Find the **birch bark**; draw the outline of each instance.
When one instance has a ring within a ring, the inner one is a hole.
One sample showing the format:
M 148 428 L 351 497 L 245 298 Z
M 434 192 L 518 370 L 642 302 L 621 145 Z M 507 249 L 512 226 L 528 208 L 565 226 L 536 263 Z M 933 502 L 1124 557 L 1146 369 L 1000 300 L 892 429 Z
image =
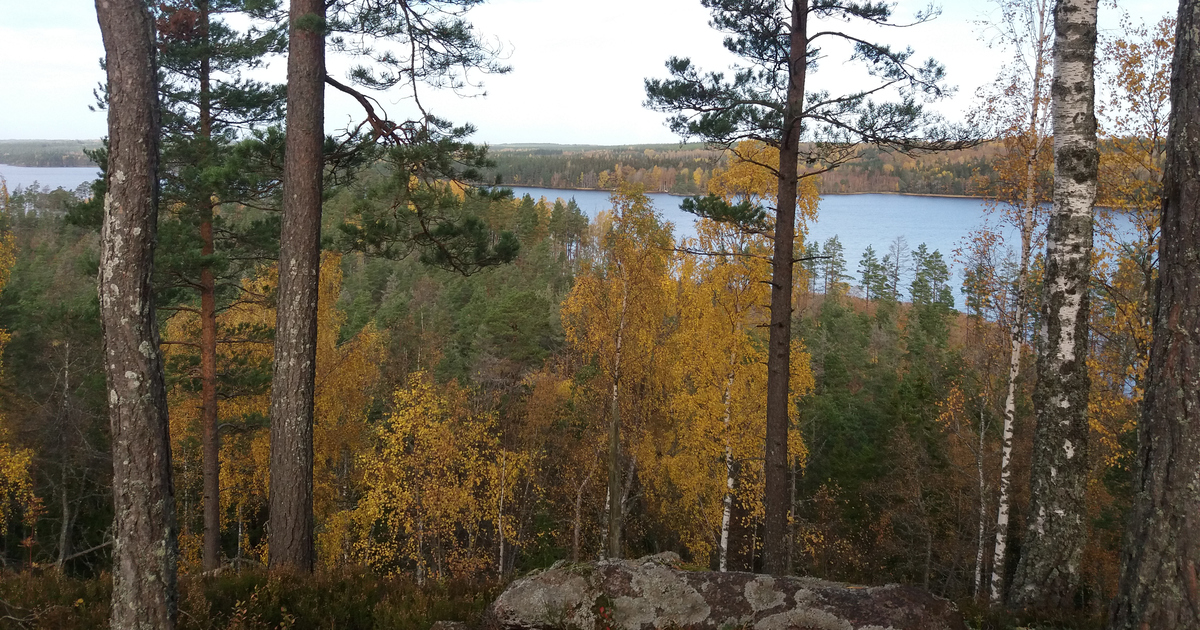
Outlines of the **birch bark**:
M 1046 131 L 1043 118 L 1045 69 L 1050 53 L 1048 0 L 1035 0 L 1020 7 L 1021 20 L 1029 30 L 1027 37 L 1030 43 L 1029 62 L 1032 78 L 1027 126 L 1024 130 L 1026 151 L 1022 206 L 1018 226 L 1021 238 L 1020 258 L 1013 318 L 1010 331 L 1010 365 L 1004 411 L 1001 470 L 989 601 L 995 606 L 1003 602 L 1007 546 L 1009 524 L 1012 444 L 1014 431 L 1017 383 L 1025 340 L 1029 290 L 1029 269 L 1038 196 L 1038 179 L 1037 166 Z M 1021 38 L 1015 29 L 1010 29 L 1015 44 L 1019 45 Z
M 1095 201 L 1099 160 L 1096 144 L 1094 69 L 1096 36 L 1097 0 L 1060 0 L 1055 8 L 1054 80 L 1051 85 L 1055 155 L 1054 206 L 1048 225 L 1042 321 L 1038 341 L 1037 382 L 1034 399 L 1037 421 L 1031 471 L 1031 497 L 1025 544 L 1008 597 L 1013 607 L 1043 609 L 1074 608 L 1087 529 L 1085 500 L 1089 431 L 1087 411 L 1090 382 L 1086 365 L 1093 208 Z

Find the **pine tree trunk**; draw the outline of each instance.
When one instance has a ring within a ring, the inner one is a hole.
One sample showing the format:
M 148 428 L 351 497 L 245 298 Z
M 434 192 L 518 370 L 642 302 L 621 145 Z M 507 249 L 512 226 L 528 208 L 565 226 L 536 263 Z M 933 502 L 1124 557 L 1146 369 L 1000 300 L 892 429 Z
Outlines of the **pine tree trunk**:
M 203 534 L 202 567 L 204 571 L 212 571 L 220 567 L 220 483 L 216 351 L 216 323 L 215 278 L 210 267 L 205 263 L 201 269 L 199 282 L 201 334 L 200 345 L 201 415 L 203 462 Z M 212 133 L 211 78 L 211 62 L 207 53 L 201 57 L 199 79 L 199 137 L 202 159 L 208 158 Z M 200 204 L 200 232 L 202 257 L 211 257 L 215 250 L 213 232 L 213 208 L 211 199 L 201 199 Z M 206 42 L 209 36 L 209 4 L 207 0 L 199 0 L 197 4 L 199 16 L 199 35 Z
M 766 432 L 764 462 L 764 502 L 763 573 L 779 575 L 785 573 L 787 561 L 786 538 L 790 502 L 788 480 L 788 448 L 791 329 L 795 223 L 797 202 L 799 137 L 804 95 L 807 57 L 807 0 L 793 0 L 791 9 L 790 56 L 790 76 L 785 106 L 784 121 L 779 149 L 780 159 L 772 268 L 771 297 L 767 368 Z
M 1160 242 L 1160 266 L 1153 337 L 1142 414 L 1138 427 L 1138 454 L 1133 489 L 1135 494 L 1124 551 L 1118 593 L 1112 609 L 1112 630 L 1178 630 L 1200 628 L 1200 518 L 1200 480 L 1200 362 L 1200 208 L 1200 71 L 1200 1 L 1183 0 L 1179 6 L 1171 90 L 1171 115 L 1163 187 L 1162 234 Z
M 283 200 L 273 381 L 271 391 L 271 447 L 269 517 L 269 567 L 311 571 L 314 563 L 312 500 L 313 430 L 322 174 L 325 0 L 292 0 L 289 17 L 287 132 L 283 184 Z
M 1048 227 L 1043 311 L 1034 402 L 1037 419 L 1031 475 L 1031 498 L 1024 549 L 1009 593 L 1010 603 L 1017 608 L 1073 609 L 1080 580 L 1080 566 L 1087 533 L 1085 494 L 1088 470 L 1088 432 L 1087 409 L 1090 384 L 1086 363 L 1088 343 L 1089 288 L 1092 240 L 1092 213 L 1095 200 L 1099 159 L 1096 144 L 1096 120 L 1094 110 L 1094 71 L 1097 0 L 1060 0 L 1055 9 L 1054 78 L 1052 88 L 1055 153 L 1054 208 Z
M 96 9 L 105 47 L 109 92 L 109 157 L 99 278 L 99 293 L 111 430 L 114 514 L 113 582 L 110 621 L 113 629 L 173 629 L 177 614 L 176 567 L 177 555 L 173 490 L 165 387 L 151 284 L 154 245 L 157 232 L 159 110 L 153 23 L 146 4 L 140 0 L 97 0 Z

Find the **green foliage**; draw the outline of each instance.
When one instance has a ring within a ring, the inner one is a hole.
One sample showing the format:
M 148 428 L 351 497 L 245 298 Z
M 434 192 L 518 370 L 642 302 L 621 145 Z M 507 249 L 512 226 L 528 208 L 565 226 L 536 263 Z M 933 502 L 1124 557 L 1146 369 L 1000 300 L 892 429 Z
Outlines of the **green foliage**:
M 681 203 L 680 208 L 701 218 L 706 218 L 719 222 L 745 226 L 748 230 L 767 231 L 770 225 L 768 214 L 762 206 L 746 198 L 736 203 L 730 203 L 721 197 L 712 194 L 701 197 L 691 197 L 684 199 Z
M 13 334 L 4 349 L 3 395 L 0 400 L 5 421 L 23 445 L 38 454 L 33 467 L 35 491 L 45 504 L 43 514 L 0 539 L 0 564 L 29 561 L 28 550 L 17 545 L 26 535 L 41 543 L 34 554 L 35 562 L 58 556 L 65 496 L 70 525 L 67 540 L 73 550 L 84 550 L 102 543 L 111 520 L 111 463 L 105 456 L 108 447 L 107 398 L 103 372 L 98 300 L 95 281 L 99 255 L 97 238 L 90 231 L 62 224 L 62 199 L 59 195 L 26 193 L 24 212 L 11 217 L 8 223 L 18 252 L 9 282 L 0 293 L 0 327 Z M 68 571 L 92 576 L 107 564 L 103 552 L 84 555 L 67 564 Z
M 887 294 L 885 282 L 886 278 L 883 266 L 879 260 L 873 247 L 869 245 L 864 251 L 859 263 L 860 283 L 864 290 L 864 296 L 868 301 L 877 300 Z
M 725 34 L 724 47 L 747 62 L 733 67 L 729 78 L 722 72 L 703 72 L 687 58 L 673 57 L 666 63 L 670 79 L 646 79 L 647 106 L 673 115 L 667 121 L 672 131 L 684 138 L 700 138 L 711 145 L 729 148 L 741 140 L 757 140 L 779 148 L 790 106 L 781 100 L 798 76 L 815 71 L 822 52 L 816 35 L 822 21 L 858 21 L 895 26 L 891 5 L 876 3 L 815 2 L 795 5 L 808 13 L 794 20 L 809 30 L 798 34 L 806 50 L 792 57 L 791 6 L 772 0 L 703 0 L 712 15 L 711 26 Z M 853 47 L 852 61 L 861 62 L 880 86 L 842 94 L 810 90 L 800 110 L 791 114 L 803 119 L 803 140 L 812 142 L 801 147 L 801 164 L 829 169 L 855 156 L 859 144 L 889 145 L 904 150 L 958 146 L 967 138 L 961 131 L 951 130 L 923 108 L 918 99 L 930 101 L 947 96 L 943 67 L 932 59 L 915 64 L 912 49 L 898 50 L 889 46 L 846 37 L 836 30 L 822 31 L 823 36 L 843 39 Z M 885 87 L 894 87 L 893 101 L 877 102 L 870 97 Z M 929 20 L 937 13 L 917 14 L 917 22 Z M 795 58 L 805 57 L 804 67 L 796 67 Z

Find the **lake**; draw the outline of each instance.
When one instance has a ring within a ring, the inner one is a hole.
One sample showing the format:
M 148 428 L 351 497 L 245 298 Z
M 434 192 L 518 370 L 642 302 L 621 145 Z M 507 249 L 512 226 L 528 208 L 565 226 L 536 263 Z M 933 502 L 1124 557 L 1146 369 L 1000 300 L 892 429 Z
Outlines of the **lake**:
M 874 247 L 877 258 L 882 258 L 894 238 L 903 237 L 911 251 L 923 242 L 930 251 L 940 251 L 953 272 L 952 286 L 957 306 L 962 308 L 961 276 L 953 263 L 954 251 L 971 232 L 984 226 L 986 221 L 995 224 L 998 217 L 989 215 L 983 199 L 874 194 L 828 195 L 821 199 L 816 223 L 807 227 L 806 242 L 815 240 L 823 244 L 826 239 L 837 236 L 843 246 L 848 274 L 854 277 L 850 284 L 857 284 L 859 259 L 868 246 Z M 610 209 L 609 193 L 604 191 L 579 191 L 513 187 L 516 196 L 528 194 L 535 199 L 545 196 L 550 200 L 560 197 L 566 200 L 572 198 L 592 218 L 600 211 Z M 653 204 L 666 220 L 674 223 L 676 236 L 693 236 L 695 217 L 679 209 L 682 197 L 665 194 L 649 194 Z M 1017 230 L 1004 230 L 1005 239 L 1015 249 L 1020 246 Z
M 82 183 L 92 181 L 99 176 L 99 167 L 69 167 L 57 168 L 35 167 L 23 167 L 0 164 L 0 177 L 4 178 L 10 192 L 14 191 L 19 187 L 29 187 L 36 182 L 40 187 L 47 186 L 52 189 L 61 187 L 73 191 Z
M 817 223 L 807 227 L 806 241 L 823 241 L 836 235 L 843 244 L 848 273 L 857 279 L 859 261 L 867 246 L 872 246 L 881 259 L 894 239 L 903 236 L 911 250 L 923 242 L 930 251 L 939 250 L 953 270 L 952 286 L 957 306 L 962 307 L 961 274 L 953 263 L 954 252 L 972 232 L 990 223 L 994 226 L 999 218 L 989 213 L 982 199 L 873 194 L 831 195 L 821 198 Z M 10 191 L 35 183 L 72 190 L 97 176 L 97 168 L 39 168 L 19 167 L 0 164 L 0 176 L 5 177 Z M 608 191 L 564 190 L 523 187 L 511 187 L 517 197 L 528 194 L 536 200 L 543 196 L 552 201 L 557 198 L 572 199 L 593 219 L 600 211 L 611 209 Z M 693 236 L 695 217 L 678 209 L 683 197 L 659 193 L 647 195 L 664 218 L 674 224 L 676 236 Z M 1006 241 L 1013 250 L 1020 244 L 1015 229 L 1002 230 Z

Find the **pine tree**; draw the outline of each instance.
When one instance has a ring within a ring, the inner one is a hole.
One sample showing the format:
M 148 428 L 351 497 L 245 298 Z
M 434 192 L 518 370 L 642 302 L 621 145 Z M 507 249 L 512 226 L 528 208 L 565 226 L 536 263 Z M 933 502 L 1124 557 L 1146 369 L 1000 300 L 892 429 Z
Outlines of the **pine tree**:
M 370 158 L 376 145 L 388 147 L 381 158 L 392 171 L 396 197 L 391 205 L 375 208 L 373 217 L 358 217 L 351 231 L 356 244 L 369 246 L 424 245 L 426 260 L 467 272 L 514 257 L 513 238 L 490 244 L 486 228 L 477 218 L 439 212 L 455 205 L 460 191 L 444 182 L 474 179 L 486 161 L 485 150 L 464 141 L 474 130 L 468 125 L 456 126 L 422 108 L 418 86 L 461 89 L 466 71 L 506 72 L 508 68 L 494 61 L 497 52 L 484 43 L 462 16 L 481 0 L 423 0 L 394 4 L 355 0 L 292 0 L 289 15 L 288 135 L 283 178 L 283 214 L 280 244 L 280 285 L 271 417 L 272 428 L 271 565 L 312 569 L 312 406 L 321 212 L 324 158 L 352 163 Z M 326 84 L 355 98 L 363 106 L 364 118 L 327 157 L 323 152 L 323 97 Z M 421 112 L 415 120 L 394 121 L 365 90 L 386 90 L 403 88 Z M 325 71 L 326 44 L 332 51 L 354 54 L 367 62 L 352 69 L 348 85 Z
M 280 28 L 236 32 L 220 16 L 229 14 L 258 19 L 270 17 L 276 2 L 263 0 L 174 0 L 159 4 L 157 24 L 164 109 L 164 206 L 169 209 L 160 220 L 160 252 L 156 260 L 156 290 L 161 300 L 181 303 L 164 305 L 176 309 L 192 309 L 198 300 L 200 335 L 198 342 L 174 340 L 197 348 L 201 399 L 200 427 L 203 458 L 203 570 L 210 571 L 220 567 L 220 501 L 218 407 L 221 366 L 217 365 L 218 312 L 240 294 L 240 279 L 249 266 L 273 256 L 270 230 L 275 221 L 253 221 L 228 215 L 236 202 L 255 204 L 273 192 L 277 174 L 259 164 L 248 164 L 246 158 L 273 151 L 270 145 L 250 133 L 281 121 L 283 88 L 244 79 L 241 74 L 262 64 L 264 55 L 284 48 Z
M 153 22 L 145 4 L 139 0 L 115 0 L 97 3 L 97 14 L 105 46 L 109 92 L 109 178 L 104 207 L 99 285 L 113 457 L 114 535 L 111 625 L 118 628 L 173 629 L 177 614 L 176 569 L 177 557 L 174 503 L 165 388 L 151 280 L 157 220 L 159 139 L 160 120 L 155 59 Z
M 1119 588 L 1112 610 L 1111 627 L 1117 630 L 1148 628 L 1171 630 L 1200 627 L 1200 594 L 1197 590 L 1197 566 L 1200 562 L 1200 534 L 1194 517 L 1200 509 L 1200 491 L 1195 482 L 1195 471 L 1200 469 L 1200 425 L 1197 374 L 1198 341 L 1194 333 L 1200 319 L 1197 309 L 1197 250 L 1200 201 L 1197 197 L 1198 139 L 1195 126 L 1200 117 L 1200 93 L 1196 73 L 1200 65 L 1200 2 L 1185 0 L 1179 4 L 1171 85 L 1171 118 L 1166 146 L 1165 175 L 1162 184 L 1162 233 L 1153 338 L 1143 408 L 1138 427 L 1138 451 L 1133 488 L 1135 497 L 1122 558 Z
M 876 144 L 905 150 L 960 147 L 918 103 L 918 99 L 934 100 L 945 95 L 943 67 L 931 60 L 919 65 L 912 62 L 913 52 L 850 38 L 839 29 L 821 30 L 818 21 L 862 20 L 877 25 L 894 25 L 891 6 L 883 3 L 848 3 L 831 0 L 701 0 L 713 15 L 712 26 L 729 34 L 724 46 L 750 63 L 736 68 L 730 81 L 721 73 L 702 73 L 686 57 L 668 60 L 669 80 L 647 79 L 648 106 L 674 115 L 668 120 L 672 130 L 684 137 L 696 136 L 713 146 L 731 150 L 740 140 L 757 140 L 778 149 L 777 192 L 772 220 L 752 204 L 733 206 L 710 203 L 696 209 L 700 215 L 770 230 L 774 241 L 768 365 L 764 571 L 778 575 L 786 569 L 785 541 L 788 504 L 787 462 L 788 392 L 790 377 L 791 316 L 797 188 L 803 162 L 805 178 L 829 171 L 857 155 L 864 145 Z M 854 59 L 863 61 L 880 83 L 840 96 L 805 88 L 810 67 L 820 53 L 817 47 L 829 39 L 843 39 L 855 47 Z M 891 87 L 899 94 L 894 102 L 876 103 L 872 96 Z M 935 13 L 918 13 L 916 22 L 929 21 Z M 801 146 L 801 139 L 817 141 Z

